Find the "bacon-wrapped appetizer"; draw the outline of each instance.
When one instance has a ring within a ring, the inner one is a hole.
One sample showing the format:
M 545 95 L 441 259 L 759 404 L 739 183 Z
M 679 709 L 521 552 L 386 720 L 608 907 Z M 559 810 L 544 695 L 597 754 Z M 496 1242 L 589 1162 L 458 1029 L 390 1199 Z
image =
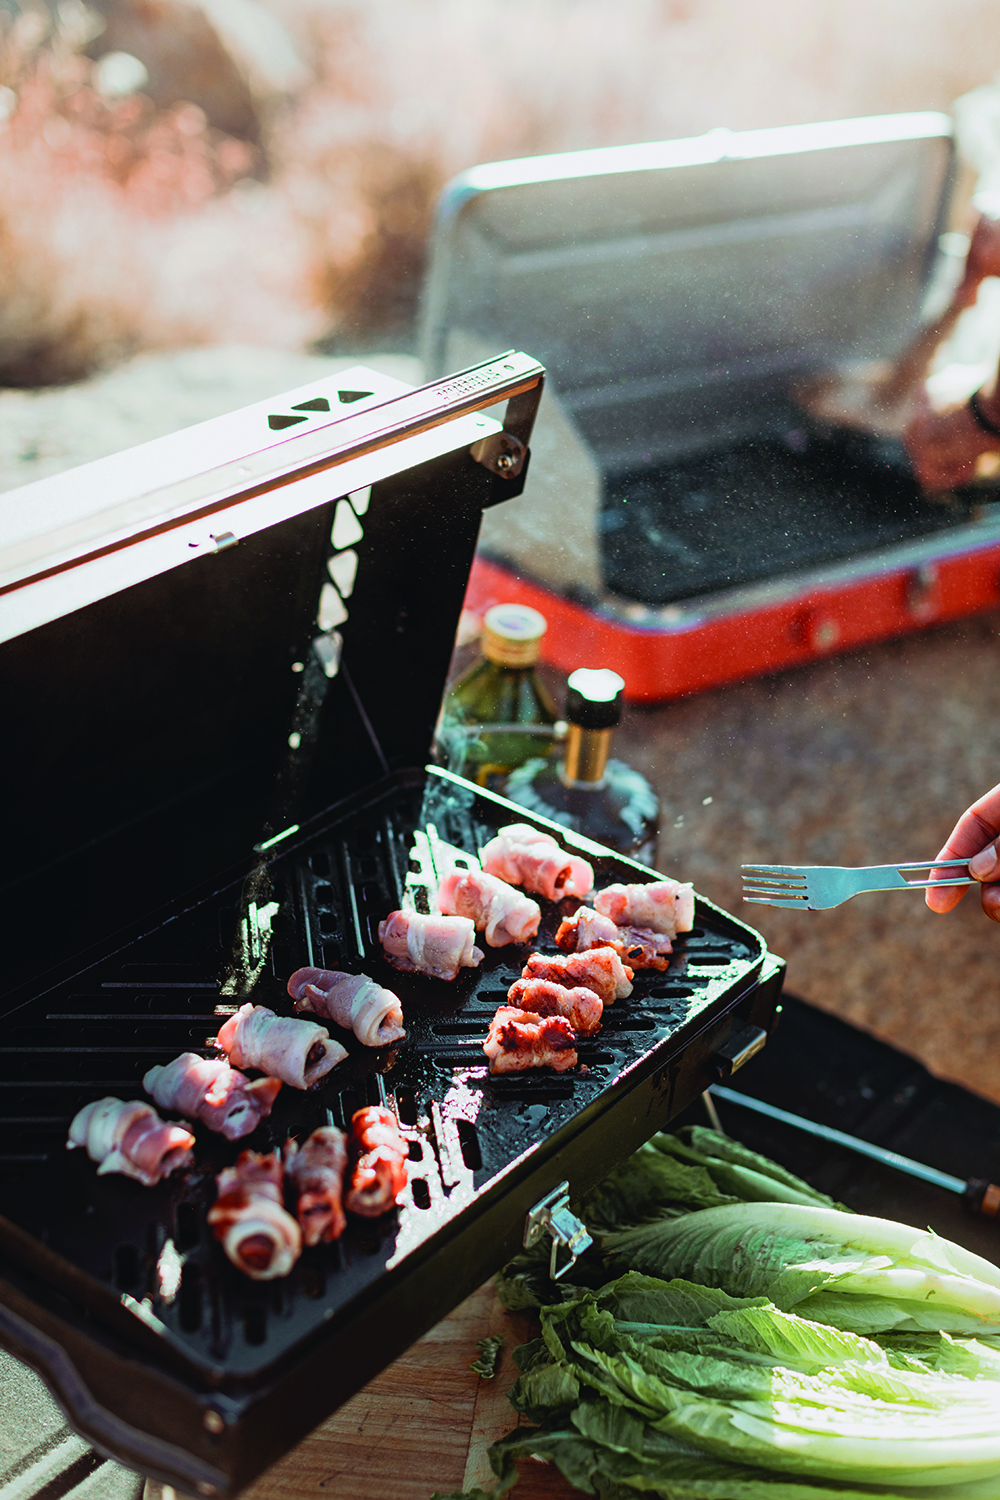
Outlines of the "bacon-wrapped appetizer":
M 511 986 L 508 992 L 508 1005 L 543 1016 L 558 1015 L 565 1017 L 578 1034 L 590 1034 L 600 1029 L 603 1003 L 598 995 L 591 990 L 582 986 L 569 988 L 560 983 L 543 979 L 522 977 Z
M 599 995 L 604 1005 L 611 1005 L 616 999 L 625 998 L 632 993 L 633 970 L 622 962 L 616 949 L 608 945 L 588 949 L 583 952 L 552 956 L 535 953 L 529 957 L 522 972 L 523 979 L 543 979 L 571 987 L 581 985 Z
M 555 935 L 556 945 L 565 951 L 580 952 L 599 947 L 610 946 L 633 970 L 648 969 L 665 970 L 668 965 L 673 943 L 668 936 L 648 929 L 628 927 L 620 928 L 609 918 L 586 907 L 580 907 L 571 917 L 562 921 Z
M 245 1149 L 234 1166 L 225 1169 L 217 1176 L 218 1198 L 208 1213 L 208 1221 L 228 1257 L 236 1267 L 255 1280 L 270 1280 L 287 1274 L 301 1254 L 302 1238 L 298 1223 L 283 1207 L 283 1169 L 280 1154 L 277 1150 L 265 1155 Z
M 314 1088 L 329 1071 L 347 1057 L 347 1050 L 339 1043 L 330 1039 L 328 1030 L 318 1024 L 293 1017 L 278 1017 L 270 1009 L 247 1002 L 223 1024 L 216 1038 L 216 1044 L 228 1057 L 233 1066 L 257 1068 L 299 1089 L 306 1090 Z
M 363 1217 L 377 1217 L 392 1208 L 407 1182 L 406 1162 L 408 1157 L 408 1144 L 401 1134 L 395 1117 L 390 1110 L 379 1106 L 369 1106 L 358 1111 L 352 1116 L 349 1149 L 354 1163 L 344 1201 L 348 1211 Z
M 304 1243 L 308 1246 L 338 1239 L 347 1225 L 343 1207 L 343 1186 L 348 1157 L 346 1135 L 336 1127 L 327 1126 L 316 1129 L 301 1146 L 292 1140 L 287 1141 L 284 1150 L 284 1164 L 286 1173 L 298 1190 L 297 1217 Z
M 455 980 L 461 967 L 476 967 L 483 961 L 484 953 L 474 946 L 475 926 L 471 918 L 445 915 L 427 915 L 411 911 L 397 910 L 379 924 L 378 935 L 387 959 L 397 969 L 408 972 L 417 972 L 445 980 Z
M 156 1065 L 145 1074 L 142 1085 L 162 1109 L 174 1110 L 189 1119 L 198 1120 L 231 1142 L 251 1133 L 270 1112 L 281 1085 L 279 1078 L 267 1077 L 252 1082 L 222 1059 L 203 1059 L 191 1051 L 181 1055 L 166 1066 Z
M 652 930 L 672 938 L 692 929 L 694 916 L 694 895 L 692 885 L 667 878 L 652 883 L 614 884 L 599 892 L 593 900 L 596 910 L 614 921 L 618 926 Z
M 471 918 L 477 930 L 484 931 L 485 941 L 491 948 L 526 942 L 538 932 L 541 912 L 537 903 L 502 879 L 480 870 L 473 871 L 454 869 L 441 880 L 438 893 L 438 906 L 442 913 Z
M 489 1060 L 490 1074 L 524 1070 L 536 1067 L 549 1067 L 560 1073 L 577 1066 L 576 1035 L 568 1020 L 562 1016 L 542 1016 L 512 1007 L 501 1007 L 495 1012 L 483 1049 Z
M 287 982 L 287 991 L 294 1001 L 296 1012 L 309 1012 L 331 1020 L 346 1030 L 351 1030 L 365 1046 L 378 1047 L 405 1037 L 401 1002 L 396 995 L 367 976 L 307 967 L 296 970 Z
M 119 1173 L 133 1178 L 146 1186 L 152 1186 L 176 1170 L 191 1164 L 195 1136 L 178 1124 L 164 1122 L 151 1106 L 142 1101 L 123 1101 L 108 1097 L 85 1105 L 72 1120 L 66 1145 L 69 1150 L 85 1146 L 89 1157 L 98 1164 L 98 1174 Z
M 506 825 L 481 849 L 481 863 L 485 872 L 553 901 L 569 896 L 585 897 L 593 887 L 593 868 L 581 857 L 567 854 L 552 836 L 525 824 Z

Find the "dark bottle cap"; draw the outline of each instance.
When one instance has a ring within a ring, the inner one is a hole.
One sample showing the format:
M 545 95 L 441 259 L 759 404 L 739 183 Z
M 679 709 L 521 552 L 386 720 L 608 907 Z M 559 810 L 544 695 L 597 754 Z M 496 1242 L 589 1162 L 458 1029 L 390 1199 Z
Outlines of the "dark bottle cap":
M 572 672 L 567 682 L 566 719 L 583 729 L 598 730 L 610 729 L 618 725 L 621 715 L 620 696 L 625 683 L 618 674 L 608 669 L 583 669 Z

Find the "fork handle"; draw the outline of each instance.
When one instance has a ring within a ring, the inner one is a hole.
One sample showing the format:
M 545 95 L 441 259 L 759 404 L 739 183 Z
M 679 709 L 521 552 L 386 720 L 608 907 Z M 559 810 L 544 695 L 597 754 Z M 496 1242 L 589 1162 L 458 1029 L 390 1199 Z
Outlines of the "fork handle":
M 911 869 L 929 869 L 959 866 L 967 866 L 972 856 L 961 859 L 934 860 L 919 862 L 905 862 L 896 864 L 890 867 L 900 870 Z M 872 868 L 889 868 L 889 866 L 877 866 Z

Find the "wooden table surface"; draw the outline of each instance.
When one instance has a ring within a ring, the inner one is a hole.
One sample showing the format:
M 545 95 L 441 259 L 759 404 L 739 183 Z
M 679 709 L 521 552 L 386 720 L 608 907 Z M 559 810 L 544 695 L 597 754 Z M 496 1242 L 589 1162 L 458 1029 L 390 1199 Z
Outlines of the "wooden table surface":
M 326 1495 L 348 1500 L 428 1500 L 435 1491 L 447 1495 L 479 1485 L 490 1491 L 496 1484 L 487 1455 L 488 1445 L 520 1424 L 505 1396 L 517 1376 L 512 1349 L 537 1333 L 537 1325 L 529 1314 L 508 1314 L 494 1297 L 492 1282 L 485 1284 L 243 1493 L 240 1500 L 315 1500 Z M 550 1465 L 526 1459 L 516 1491 L 517 1500 L 560 1500 L 577 1494 Z M 496 1375 L 490 1381 L 477 1376 L 469 1367 L 480 1355 L 475 1343 L 489 1334 L 500 1334 L 504 1341 Z M 188 1500 L 148 1482 L 143 1500 Z

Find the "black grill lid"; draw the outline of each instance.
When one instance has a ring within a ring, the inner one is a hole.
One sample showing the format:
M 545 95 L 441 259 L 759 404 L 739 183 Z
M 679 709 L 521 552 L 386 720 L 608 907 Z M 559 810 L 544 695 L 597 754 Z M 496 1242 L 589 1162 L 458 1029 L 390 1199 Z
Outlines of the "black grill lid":
M 360 367 L 241 411 L 10 492 L 0 499 L 0 677 L 8 732 L 0 737 L 0 792 L 5 854 L 0 892 L 13 941 L 4 988 L 98 939 L 248 853 L 253 846 L 396 767 L 422 764 L 427 757 L 483 507 L 520 492 L 522 477 L 491 467 L 500 424 L 480 409 L 508 396 L 508 426 L 526 443 L 542 383 L 541 367 L 524 354 L 513 354 L 416 391 Z M 288 431 L 272 419 L 296 416 Z

